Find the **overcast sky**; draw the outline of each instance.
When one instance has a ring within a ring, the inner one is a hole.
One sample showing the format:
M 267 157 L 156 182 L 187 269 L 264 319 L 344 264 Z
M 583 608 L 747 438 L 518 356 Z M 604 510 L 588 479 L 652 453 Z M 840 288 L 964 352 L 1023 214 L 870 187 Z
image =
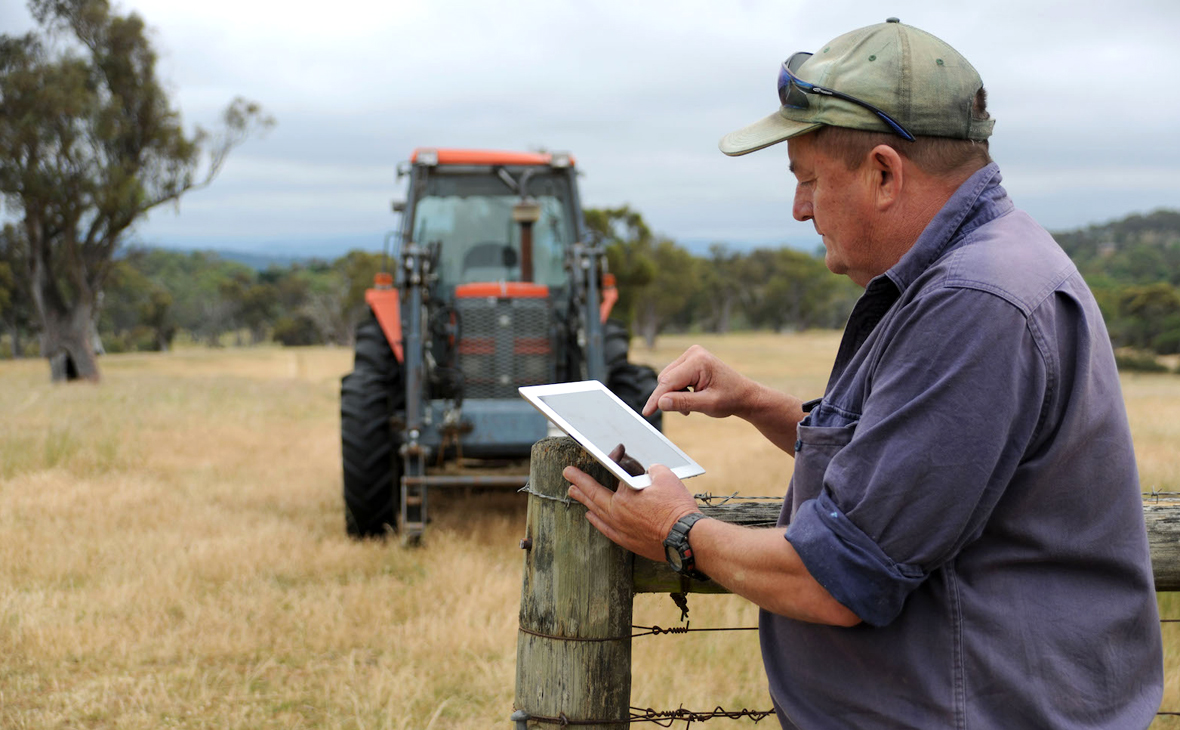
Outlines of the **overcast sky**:
M 188 125 L 215 126 L 218 112 L 237 94 L 260 102 L 278 120 L 277 128 L 237 149 L 212 187 L 185 197 L 179 208 L 155 211 L 133 234 L 140 243 L 282 252 L 312 243 L 363 244 L 375 250 L 395 221 L 388 202 L 405 196 L 394 169 L 417 146 L 570 150 L 578 158 L 585 206 L 633 205 L 657 231 L 683 241 L 787 242 L 807 248 L 819 243 L 810 225 L 792 221 L 785 144 L 732 160 L 717 151 L 718 138 L 777 109 L 777 65 L 795 50 L 814 50 L 838 34 L 894 16 L 945 39 L 971 61 L 984 79 L 996 125 L 991 148 L 1016 203 L 1051 229 L 1070 228 L 1163 207 L 1180 207 L 1180 42 L 1180 2 L 1165 0 L 1042 2 L 883 2 L 868 0 L 703 2 L 472 0 L 201 0 L 121 0 L 115 7 L 140 13 L 150 25 L 161 59 L 158 69 Z M 33 26 L 22 0 L 0 0 L 0 31 L 15 34 Z

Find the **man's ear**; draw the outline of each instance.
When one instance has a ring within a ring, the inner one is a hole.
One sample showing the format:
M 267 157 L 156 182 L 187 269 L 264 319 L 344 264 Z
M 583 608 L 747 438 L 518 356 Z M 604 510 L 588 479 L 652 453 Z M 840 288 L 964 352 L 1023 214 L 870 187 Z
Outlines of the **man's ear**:
M 899 201 L 905 181 L 903 158 L 894 148 L 888 145 L 878 145 L 869 152 L 866 162 L 867 173 L 871 176 L 875 205 L 880 212 L 887 210 Z

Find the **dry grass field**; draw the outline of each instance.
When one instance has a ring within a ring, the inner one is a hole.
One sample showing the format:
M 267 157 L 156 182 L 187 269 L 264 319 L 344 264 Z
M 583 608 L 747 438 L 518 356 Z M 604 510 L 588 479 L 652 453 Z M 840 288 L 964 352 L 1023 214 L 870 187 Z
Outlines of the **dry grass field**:
M 512 704 L 524 499 L 511 492 L 432 500 L 434 522 L 421 549 L 345 539 L 342 519 L 338 422 L 338 378 L 352 366 L 344 349 L 262 349 L 105 356 L 103 384 L 51 388 L 44 362 L 0 362 L 0 728 L 506 728 Z M 754 632 L 640 638 L 634 643 L 633 704 L 659 708 L 769 708 Z M 698 491 L 783 494 L 792 464 L 742 423 L 669 415 L 665 430 L 709 471 L 691 484 Z M 800 395 L 821 394 L 838 336 L 824 333 L 789 336 L 762 334 L 699 339 L 751 376 Z M 1180 491 L 1180 376 L 1131 374 L 1123 380 L 1146 488 Z M 756 612 L 738 598 L 693 596 L 689 601 L 695 626 L 751 626 Z M 671 625 L 679 615 L 667 596 L 642 595 L 636 599 L 635 623 Z M 1167 708 L 1180 709 L 1180 636 L 1169 631 Z M 660 367 L 692 341 L 666 336 L 655 351 L 638 350 L 637 358 Z M 710 730 L 751 727 L 749 720 L 714 720 Z M 1180 618 L 1180 601 L 1162 598 L 1164 615 Z

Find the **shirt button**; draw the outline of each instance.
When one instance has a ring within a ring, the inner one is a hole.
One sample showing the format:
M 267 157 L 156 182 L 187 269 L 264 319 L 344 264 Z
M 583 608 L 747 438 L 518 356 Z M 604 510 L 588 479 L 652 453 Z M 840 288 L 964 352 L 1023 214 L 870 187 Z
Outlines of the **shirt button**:
M 801 451 L 803 447 L 803 443 L 801 439 L 795 442 L 794 449 L 797 453 Z

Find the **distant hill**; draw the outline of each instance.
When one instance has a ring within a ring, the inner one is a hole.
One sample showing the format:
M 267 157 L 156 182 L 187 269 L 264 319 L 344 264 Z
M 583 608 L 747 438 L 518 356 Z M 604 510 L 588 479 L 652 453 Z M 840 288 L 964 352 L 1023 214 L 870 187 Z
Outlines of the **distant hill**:
M 316 237 L 292 237 L 280 239 L 220 239 L 208 240 L 196 237 L 176 237 L 155 241 L 142 240 L 129 242 L 130 248 L 155 248 L 186 253 L 197 251 L 215 253 L 222 259 L 242 262 L 255 269 L 263 269 L 272 264 L 286 266 L 293 263 L 317 260 L 331 262 L 354 250 L 373 252 L 382 252 L 385 232 L 376 231 L 371 233 Z
M 301 264 L 314 260 L 319 257 L 284 255 L 276 255 L 250 252 L 226 250 L 211 250 L 206 252 L 212 254 L 222 260 L 240 263 L 258 271 L 263 271 L 273 266 L 286 268 L 294 264 Z
M 257 271 L 264 271 L 272 266 L 287 268 L 294 264 L 305 264 L 314 260 L 327 261 L 332 260 L 324 257 L 268 254 L 255 252 L 233 250 L 167 247 L 138 244 L 121 248 L 115 259 L 123 258 L 137 252 L 157 251 L 185 256 L 192 254 L 202 254 L 217 260 L 238 263 Z
M 1162 282 L 1180 286 L 1180 211 L 1162 209 L 1146 214 L 1133 214 L 1124 218 L 1071 231 L 1054 232 L 1053 236 L 1074 261 L 1093 286 L 1096 278 L 1103 278 L 1122 285 L 1140 285 Z

